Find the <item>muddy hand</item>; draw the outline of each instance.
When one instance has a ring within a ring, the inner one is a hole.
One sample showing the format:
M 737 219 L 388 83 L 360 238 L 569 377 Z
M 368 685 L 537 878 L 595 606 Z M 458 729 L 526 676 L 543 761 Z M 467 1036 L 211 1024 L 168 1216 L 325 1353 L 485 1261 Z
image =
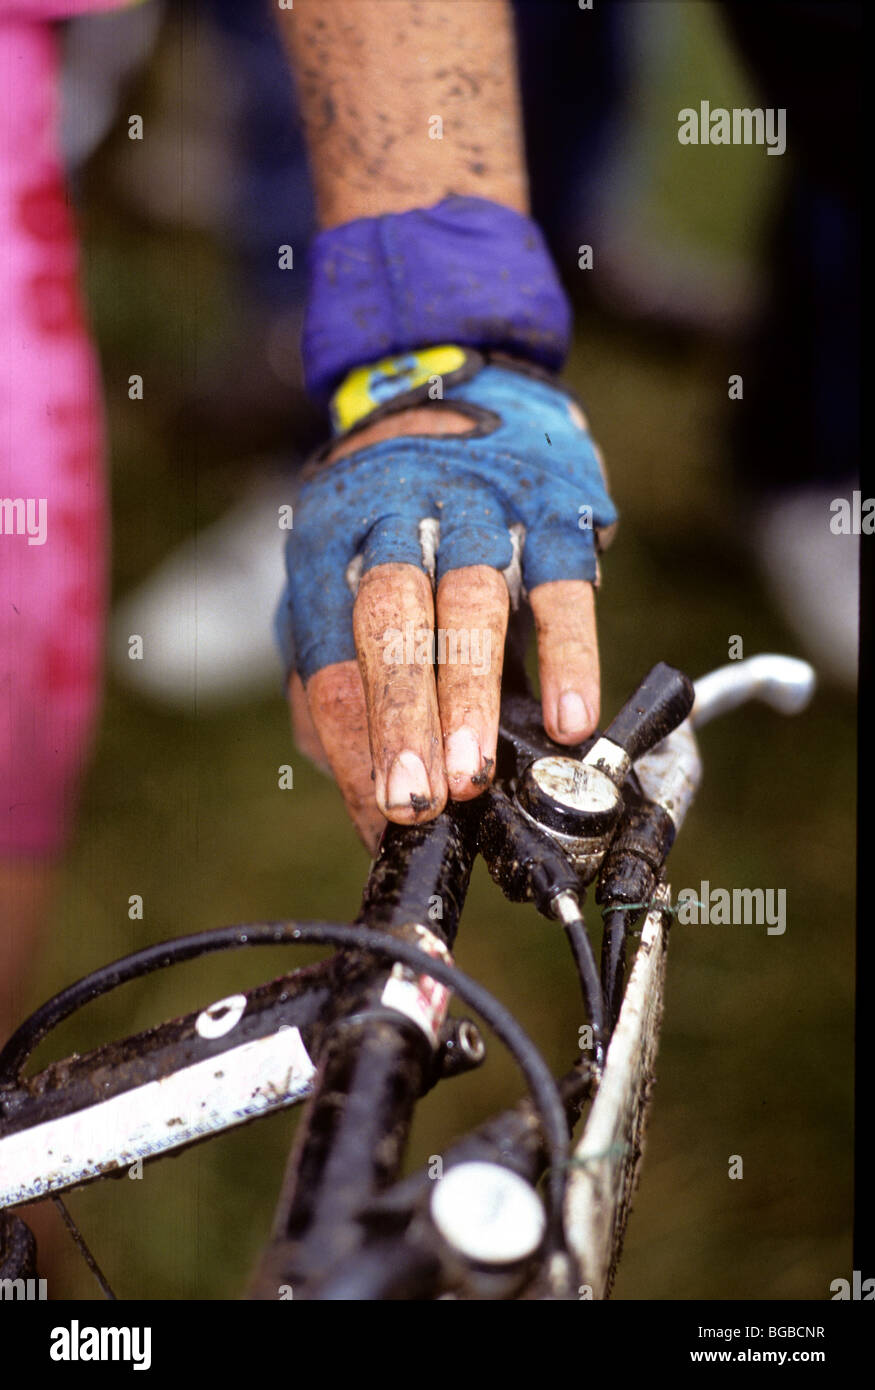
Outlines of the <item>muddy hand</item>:
M 544 725 L 554 740 L 571 745 L 593 732 L 599 718 L 599 670 L 595 620 L 593 530 L 579 527 L 582 496 L 596 514 L 597 527 L 614 522 L 582 415 L 565 394 L 550 386 L 553 417 L 536 427 L 544 450 L 533 466 L 519 420 L 514 422 L 520 460 L 517 471 L 499 448 L 500 471 L 483 467 L 484 438 L 475 436 L 459 390 L 459 408 L 413 407 L 364 424 L 334 446 L 305 486 L 289 546 L 289 582 L 285 611 L 297 666 L 288 683 L 298 746 L 334 775 L 363 843 L 373 851 L 386 818 L 404 825 L 433 818 L 451 799 L 475 798 L 491 781 L 495 764 L 504 641 L 510 607 L 514 553 L 510 526 L 524 527 L 521 573 L 536 622 Z M 582 445 L 588 467 L 586 482 L 573 481 Z M 512 389 L 525 392 L 525 376 Z

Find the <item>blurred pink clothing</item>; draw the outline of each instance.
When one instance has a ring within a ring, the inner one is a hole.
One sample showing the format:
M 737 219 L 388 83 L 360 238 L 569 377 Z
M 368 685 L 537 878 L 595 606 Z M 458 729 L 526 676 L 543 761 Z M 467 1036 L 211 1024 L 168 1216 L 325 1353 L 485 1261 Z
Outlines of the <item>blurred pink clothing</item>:
M 102 409 L 96 359 L 82 315 L 77 282 L 77 245 L 59 153 L 57 34 L 51 20 L 88 11 L 121 7 L 113 0 L 0 0 L 0 854 L 54 854 L 65 844 L 98 707 L 104 618 L 107 538 Z
M 131 4 L 133 0 L 0 0 L 0 22 L 7 20 L 53 21 L 91 12 L 98 12 L 124 8 Z

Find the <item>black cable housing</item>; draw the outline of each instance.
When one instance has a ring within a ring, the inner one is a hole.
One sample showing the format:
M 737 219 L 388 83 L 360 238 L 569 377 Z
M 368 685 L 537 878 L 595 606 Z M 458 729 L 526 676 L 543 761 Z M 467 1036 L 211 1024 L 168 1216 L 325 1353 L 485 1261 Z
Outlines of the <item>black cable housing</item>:
M 90 973 L 45 1003 L 18 1028 L 0 1054 L 0 1085 L 14 1083 L 33 1049 L 54 1027 L 89 1002 L 122 984 L 153 971 L 212 952 L 242 947 L 287 944 L 329 944 L 369 952 L 403 964 L 446 985 L 479 1014 L 514 1057 L 523 1074 L 542 1123 L 545 1144 L 549 1154 L 550 1206 L 548 1231 L 552 1248 L 564 1248 L 562 1214 L 569 1145 L 569 1128 L 559 1089 L 541 1054 L 514 1016 L 485 988 L 465 974 L 396 937 L 364 927 L 321 921 L 291 921 L 249 924 L 211 930 L 148 947 Z

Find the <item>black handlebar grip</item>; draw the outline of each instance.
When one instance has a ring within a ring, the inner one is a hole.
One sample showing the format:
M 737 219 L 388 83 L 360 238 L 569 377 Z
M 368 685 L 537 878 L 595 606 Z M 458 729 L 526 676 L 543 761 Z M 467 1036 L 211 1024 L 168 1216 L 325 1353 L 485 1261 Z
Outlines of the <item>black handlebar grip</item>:
M 633 762 L 644 753 L 657 744 L 683 722 L 692 708 L 695 695 L 693 684 L 684 673 L 661 661 L 654 666 L 631 697 L 604 731 L 603 736 L 624 749 Z

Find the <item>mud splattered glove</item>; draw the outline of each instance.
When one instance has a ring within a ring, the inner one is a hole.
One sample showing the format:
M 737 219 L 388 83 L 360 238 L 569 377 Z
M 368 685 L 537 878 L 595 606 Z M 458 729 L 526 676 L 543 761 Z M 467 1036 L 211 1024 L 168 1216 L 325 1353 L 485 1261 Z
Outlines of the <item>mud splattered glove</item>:
M 315 457 L 302 480 L 286 550 L 287 582 L 275 624 L 288 673 L 294 666 L 304 681 L 325 665 L 355 659 L 352 613 L 359 576 L 380 564 L 397 562 L 419 566 L 437 581 L 450 570 L 479 564 L 493 567 L 506 574 L 512 600 L 541 584 L 557 580 L 598 581 L 598 552 L 617 520 L 598 455 L 574 397 L 538 368 L 451 345 L 396 356 L 352 371 L 335 393 L 331 410 L 338 436 L 352 441 L 357 430 L 390 413 L 425 404 L 469 416 L 472 429 L 464 434 L 405 436 L 369 445 L 327 464 L 323 459 L 338 437 Z

